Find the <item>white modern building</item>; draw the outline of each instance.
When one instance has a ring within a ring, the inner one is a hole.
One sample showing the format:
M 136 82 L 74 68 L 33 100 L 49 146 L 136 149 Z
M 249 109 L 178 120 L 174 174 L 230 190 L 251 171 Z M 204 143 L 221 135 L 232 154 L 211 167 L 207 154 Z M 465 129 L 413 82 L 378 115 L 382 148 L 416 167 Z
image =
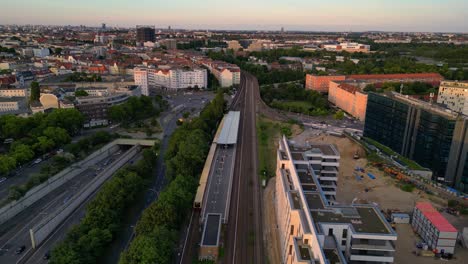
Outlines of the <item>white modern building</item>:
M 358 43 L 350 42 L 342 42 L 344 43 L 336 44 L 327 44 L 323 45 L 323 48 L 328 51 L 332 51 L 339 52 L 344 51 L 352 53 L 355 52 L 361 52 L 366 53 L 370 52 L 371 47 L 368 45 Z
M 240 68 L 236 66 L 231 66 L 222 65 L 214 67 L 213 66 L 212 72 L 215 77 L 218 81 L 221 87 L 229 87 L 231 86 L 240 84 Z
M 33 48 L 34 57 L 37 57 L 42 58 L 46 57 L 50 55 L 50 50 L 47 48 L 35 48 L 34 50 Z
M 458 231 L 428 202 L 417 202 L 413 212 L 412 227 L 421 237 L 424 241 L 431 249 L 436 250 L 441 253 L 448 253 L 453 254 L 455 249 L 458 235 Z
M 468 115 L 468 82 L 450 81 L 442 81 L 440 85 L 437 99 L 437 103 L 443 104 L 448 108 L 459 113 L 466 115 Z
M 329 171 L 327 167 L 334 167 L 332 175 L 336 175 L 335 169 L 339 167 L 338 151 L 333 145 L 311 144 L 299 146 L 283 137 L 280 141 L 277 153 L 277 159 L 275 204 L 280 244 L 282 263 L 294 264 L 305 263 L 313 264 L 346 263 L 392 263 L 394 259 L 395 247 L 394 243 L 397 239 L 397 234 L 388 223 L 378 207 L 369 204 L 361 205 L 356 204 L 348 205 L 340 205 L 335 202 L 331 193 L 327 194 L 326 186 L 336 185 L 336 177 L 322 176 L 324 171 Z
M 150 88 L 162 88 L 171 90 L 191 88 L 207 88 L 207 70 L 199 68 L 187 69 L 183 68 L 171 69 L 147 68 L 134 68 L 134 78 L 135 84 L 141 86 L 143 95 L 149 95 L 150 91 Z
M 26 101 L 24 97 L 11 97 L 9 98 L 0 98 L 0 114 L 7 114 L 11 112 L 14 112 L 19 110 L 25 105 L 25 101 Z

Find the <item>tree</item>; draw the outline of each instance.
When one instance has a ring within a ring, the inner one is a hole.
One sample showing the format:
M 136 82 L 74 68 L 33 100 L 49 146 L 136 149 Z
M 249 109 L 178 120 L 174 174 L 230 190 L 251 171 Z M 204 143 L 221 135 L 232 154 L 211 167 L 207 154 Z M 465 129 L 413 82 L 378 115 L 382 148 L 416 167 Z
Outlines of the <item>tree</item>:
M 342 120 L 344 117 L 345 116 L 343 111 L 341 110 L 337 111 L 334 115 L 334 118 L 338 120 Z
M 62 48 L 55 48 L 54 53 L 58 55 L 62 53 Z
M 30 88 L 31 86 L 30 102 L 39 101 L 40 95 L 40 87 L 38 82 L 34 81 L 32 81 Z
M 89 94 L 84 90 L 78 90 L 75 92 L 75 96 L 77 97 L 88 96 Z
M 74 109 L 56 109 L 47 115 L 44 122 L 46 126 L 57 127 L 63 128 L 63 129 L 67 130 L 70 135 L 74 135 L 80 130 L 82 126 L 84 121 L 84 117 L 78 110 Z
M 2 175 L 6 175 L 16 168 L 16 160 L 12 157 L 4 155 L 0 155 L 0 174 Z
M 30 146 L 23 144 L 17 144 L 19 145 L 14 145 L 14 148 L 10 150 L 10 154 L 19 164 L 23 164 L 33 159 L 34 157 L 34 152 L 31 148 Z
M 70 142 L 71 140 L 71 138 L 66 130 L 62 128 L 56 127 L 49 127 L 44 130 L 43 135 L 54 141 L 56 146 L 60 146 Z
M 34 150 L 39 153 L 45 153 L 51 150 L 55 147 L 55 142 L 49 138 L 48 138 L 44 136 L 41 136 L 37 138 L 37 143 L 34 144 L 33 147 Z
M 174 242 L 176 237 L 174 231 L 169 230 L 163 226 L 161 227 L 156 227 L 154 231 L 148 234 L 136 237 L 132 243 L 128 251 L 124 252 L 121 256 L 119 264 L 141 264 L 164 263 L 171 263 L 172 251 L 174 246 Z

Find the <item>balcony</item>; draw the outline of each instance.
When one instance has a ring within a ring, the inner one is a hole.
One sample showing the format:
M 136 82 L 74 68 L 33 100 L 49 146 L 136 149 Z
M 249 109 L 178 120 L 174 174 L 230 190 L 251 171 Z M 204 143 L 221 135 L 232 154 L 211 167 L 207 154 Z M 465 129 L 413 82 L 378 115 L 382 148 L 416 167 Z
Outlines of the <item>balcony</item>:
M 395 246 L 393 242 L 392 241 L 382 240 L 373 240 L 357 239 L 353 239 L 351 242 L 351 248 L 352 250 L 377 251 L 383 251 L 394 252 L 395 250 Z

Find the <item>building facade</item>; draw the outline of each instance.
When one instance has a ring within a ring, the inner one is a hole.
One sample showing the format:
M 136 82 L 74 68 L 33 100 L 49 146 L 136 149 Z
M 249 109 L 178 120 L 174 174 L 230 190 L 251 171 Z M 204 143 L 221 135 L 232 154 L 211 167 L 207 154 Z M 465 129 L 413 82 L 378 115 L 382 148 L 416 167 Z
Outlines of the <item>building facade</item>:
M 341 109 L 347 113 L 360 120 L 361 121 L 365 120 L 368 93 L 362 92 L 360 88 L 349 84 L 345 82 L 335 81 L 331 81 L 329 87 L 328 97 L 328 101 Z
M 448 108 L 454 111 L 468 116 L 468 82 L 448 81 L 443 81 L 440 86 L 437 99 L 437 103 L 443 104 Z
M 298 146 L 284 137 L 280 140 L 277 155 L 276 184 L 276 192 L 275 203 L 280 245 L 281 263 L 322 263 L 392 263 L 394 258 L 396 234 L 378 208 L 373 205 L 337 205 L 330 194 L 326 194 L 328 185 L 336 184 L 336 181 L 321 177 L 323 171 L 327 171 L 329 166 L 336 168 L 340 161 L 335 157 L 339 154 L 334 146 L 319 144 L 312 144 L 305 146 Z M 315 163 L 316 159 L 321 159 L 321 168 Z
M 171 69 L 167 70 L 163 69 L 147 68 L 134 68 L 134 78 L 135 84 L 141 86 L 143 95 L 150 95 L 150 88 L 162 88 L 172 90 L 191 88 L 207 88 L 207 70 L 199 68 L 187 69 Z
M 154 42 L 155 42 L 156 38 L 155 37 L 155 30 L 154 26 L 137 26 L 136 33 L 136 38 L 137 42 L 142 43 L 149 41 Z
M 439 180 L 464 192 L 468 192 L 468 138 L 467 119 L 447 109 L 395 93 L 386 94 L 369 93 L 367 102 L 366 119 L 364 130 L 364 136 L 372 139 L 415 161 L 421 165 L 432 170 L 434 180 Z
M 370 45 L 368 45 L 352 42 L 343 42 L 345 43 L 335 44 L 329 44 L 323 45 L 323 48 L 328 51 L 332 51 L 339 52 L 344 51 L 352 53 L 356 52 L 369 53 L 371 48 Z

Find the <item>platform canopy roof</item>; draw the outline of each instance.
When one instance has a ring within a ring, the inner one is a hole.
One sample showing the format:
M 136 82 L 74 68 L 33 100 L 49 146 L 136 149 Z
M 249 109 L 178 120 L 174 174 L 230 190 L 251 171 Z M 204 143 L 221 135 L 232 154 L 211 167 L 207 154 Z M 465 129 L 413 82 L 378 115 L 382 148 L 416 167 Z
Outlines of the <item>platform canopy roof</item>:
M 219 144 L 227 145 L 232 144 L 236 144 L 237 142 L 238 132 L 239 128 L 240 112 L 238 111 L 230 111 L 225 116 L 222 129 L 218 139 L 216 143 Z

